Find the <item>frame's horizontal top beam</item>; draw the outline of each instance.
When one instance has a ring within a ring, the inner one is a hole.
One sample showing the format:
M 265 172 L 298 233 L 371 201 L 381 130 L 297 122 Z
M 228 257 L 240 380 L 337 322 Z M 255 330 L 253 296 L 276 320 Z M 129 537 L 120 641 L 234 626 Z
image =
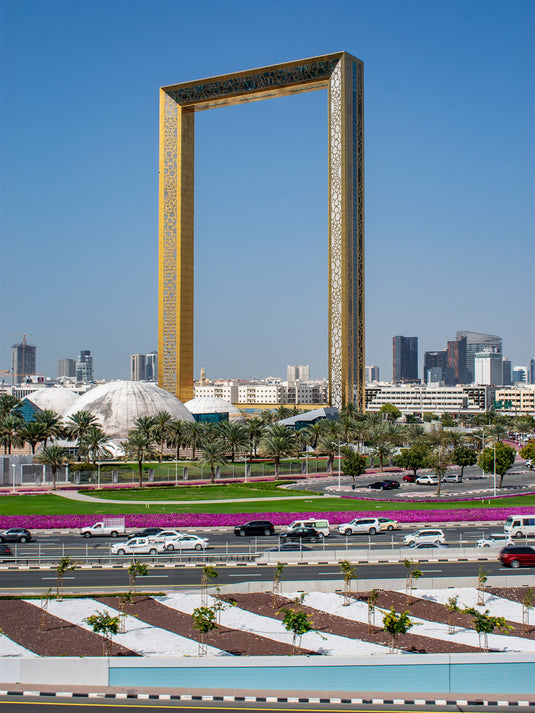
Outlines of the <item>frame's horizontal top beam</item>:
M 181 106 L 199 110 L 280 96 L 284 96 L 297 92 L 310 91 L 326 87 L 336 65 L 346 52 L 337 53 L 255 69 L 163 87 L 162 90 L 168 94 Z M 360 61 L 348 55 L 353 61 Z

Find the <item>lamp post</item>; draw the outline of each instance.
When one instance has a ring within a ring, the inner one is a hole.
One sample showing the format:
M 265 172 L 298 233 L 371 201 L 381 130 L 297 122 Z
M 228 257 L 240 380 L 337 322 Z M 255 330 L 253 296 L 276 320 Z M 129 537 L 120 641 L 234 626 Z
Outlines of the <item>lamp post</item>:
M 13 477 L 12 484 L 12 492 L 15 493 L 15 484 L 16 468 L 16 464 L 13 463 L 12 465 L 13 473 L 12 479 Z
M 97 489 L 100 489 L 100 462 L 97 462 Z
M 338 445 L 338 490 L 340 493 L 341 487 L 341 442 L 339 442 Z
M 493 459 L 494 463 L 493 474 L 493 481 L 494 483 L 493 488 L 493 492 L 494 498 L 496 495 L 496 441 L 494 441 L 494 455 Z
M 247 483 L 247 458 L 245 455 L 244 460 L 244 483 Z

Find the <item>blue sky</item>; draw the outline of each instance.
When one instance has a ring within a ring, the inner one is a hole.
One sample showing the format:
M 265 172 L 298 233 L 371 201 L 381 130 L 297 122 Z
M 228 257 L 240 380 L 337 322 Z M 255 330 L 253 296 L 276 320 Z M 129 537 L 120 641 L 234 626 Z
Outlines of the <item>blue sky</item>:
M 420 0 L 243 1 L 191 3 L 178 0 L 94 0 L 90 4 L 68 0 L 0 0 L 0 92 L 0 234 L 0 369 L 10 369 L 10 347 L 24 331 L 38 347 L 38 371 L 55 377 L 58 359 L 92 349 L 96 378 L 129 378 L 129 354 L 157 348 L 158 87 L 345 49 L 365 62 L 366 268 L 366 364 L 380 364 L 382 377 L 391 378 L 391 336 L 418 336 L 420 351 L 443 348 L 459 329 L 500 334 L 504 340 L 504 353 L 517 365 L 535 357 L 535 299 L 534 2 L 530 0 Z M 284 376 L 287 363 L 310 363 L 312 378 L 327 375 L 327 103 L 325 91 L 196 114 L 196 282 L 195 373 L 204 364 L 208 377 Z

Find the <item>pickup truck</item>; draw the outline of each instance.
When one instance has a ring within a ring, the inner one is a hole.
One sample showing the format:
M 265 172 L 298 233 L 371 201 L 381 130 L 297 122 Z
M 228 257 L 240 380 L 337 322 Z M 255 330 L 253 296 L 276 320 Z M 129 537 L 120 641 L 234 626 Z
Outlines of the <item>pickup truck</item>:
M 125 555 L 145 554 L 154 555 L 165 552 L 165 544 L 163 543 L 152 542 L 148 537 L 137 537 L 125 542 L 123 541 L 115 543 L 110 547 L 110 554 Z
M 116 518 L 109 517 L 111 518 L 104 518 L 100 521 L 89 527 L 82 527 L 80 535 L 87 538 L 94 536 L 108 536 L 115 537 L 126 534 L 124 518 L 114 517 Z

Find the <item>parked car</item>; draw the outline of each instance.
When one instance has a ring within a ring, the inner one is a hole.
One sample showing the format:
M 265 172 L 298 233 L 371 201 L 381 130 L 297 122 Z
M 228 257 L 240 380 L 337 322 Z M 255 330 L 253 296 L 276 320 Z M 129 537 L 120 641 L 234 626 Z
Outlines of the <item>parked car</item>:
M 312 548 L 302 544 L 301 542 L 284 542 L 278 546 L 266 549 L 265 552 L 284 552 L 307 551 L 311 551 Z
M 148 537 L 138 538 L 134 538 L 127 541 L 115 542 L 110 549 L 111 554 L 124 555 L 146 554 L 153 555 L 164 552 L 165 548 L 164 543 L 152 542 Z
M 415 481 L 417 484 L 434 485 L 438 485 L 438 478 L 437 476 L 427 475 L 421 475 L 423 476 L 418 476 Z
M 408 482 L 415 482 L 416 478 L 417 477 L 413 474 L 415 473 L 408 473 L 403 476 L 403 481 Z
M 24 528 L 20 528 L 14 527 L 0 532 L 0 542 L 19 542 L 23 543 L 31 541 L 32 537 L 30 531 Z
M 461 476 L 460 473 L 458 474 L 447 474 L 442 477 L 441 482 L 452 483 L 462 483 L 463 481 Z
M 380 526 L 381 531 L 387 530 L 388 531 L 392 531 L 396 529 L 399 529 L 399 525 L 397 521 L 387 518 L 380 517 L 376 519 L 378 519 Z
M 176 550 L 180 551 L 193 549 L 198 551 L 206 549 L 208 542 L 208 538 L 201 538 L 195 535 L 183 534 L 165 541 L 165 549 L 168 551 L 172 551 Z
M 525 466 L 531 471 L 534 469 L 534 465 L 532 459 L 527 459 L 525 462 Z
M 368 485 L 368 488 L 373 489 L 377 489 L 388 490 L 392 489 L 399 488 L 399 481 L 384 480 L 382 481 L 376 481 Z
M 157 535 L 162 532 L 163 528 L 155 527 L 149 527 L 139 531 L 135 532 L 127 536 L 129 540 L 134 537 L 146 537 L 153 536 Z
M 516 568 L 523 566 L 535 566 L 535 549 L 529 546 L 517 545 L 508 545 L 502 549 L 499 555 L 500 562 L 505 566 Z
M 0 558 L 12 556 L 13 554 L 12 550 L 10 549 L 9 545 L 5 544 L 0 544 Z
M 262 520 L 258 520 L 245 523 L 242 525 L 237 525 L 234 529 L 234 534 L 238 536 L 256 536 L 261 535 L 266 536 L 275 535 L 275 530 L 274 525 L 270 521 Z
M 297 540 L 301 542 L 317 542 L 322 540 L 323 536 L 318 531 L 313 528 L 304 527 L 302 528 L 296 528 L 286 533 L 281 536 L 281 542 L 293 541 Z
M 479 547 L 488 547 L 500 545 L 510 544 L 514 544 L 511 539 L 509 535 L 505 533 L 492 533 L 478 540 L 476 546 Z
M 396 489 L 400 487 L 400 482 L 394 479 L 386 479 L 382 482 L 385 483 L 387 483 L 392 489 Z
M 339 525 L 338 530 L 339 533 L 347 536 L 355 534 L 365 534 L 374 535 L 381 530 L 381 524 L 378 518 L 358 518 L 349 522 Z
M 420 543 L 428 542 L 444 544 L 445 542 L 445 537 L 444 533 L 441 529 L 429 528 L 421 529 L 413 533 L 405 535 L 402 542 L 410 547 L 414 547 Z

